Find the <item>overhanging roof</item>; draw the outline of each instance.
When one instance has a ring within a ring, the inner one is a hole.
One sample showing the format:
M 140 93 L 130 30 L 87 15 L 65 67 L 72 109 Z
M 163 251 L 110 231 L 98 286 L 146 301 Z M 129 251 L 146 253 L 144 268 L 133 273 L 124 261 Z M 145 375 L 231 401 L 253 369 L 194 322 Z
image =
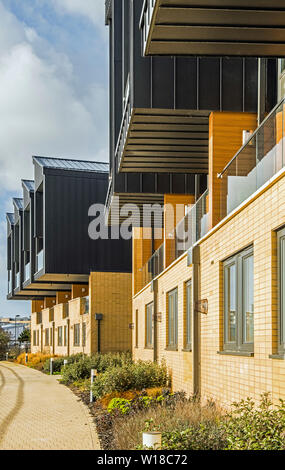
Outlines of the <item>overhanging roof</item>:
M 109 173 L 109 165 L 108 163 L 92 161 L 79 160 L 56 158 L 46 157 L 42 157 L 34 156 L 32 160 L 43 168 L 49 168 L 63 170 L 84 171 L 102 173 Z
M 145 55 L 196 55 L 273 57 L 285 56 L 285 5 L 284 0 L 154 0 L 150 2 L 145 0 L 141 20 L 141 27 L 143 31 L 143 51 Z
M 198 111 L 143 108 L 134 108 L 130 114 L 130 119 L 125 120 L 117 150 L 119 166 L 119 171 L 125 172 L 196 173 L 208 173 L 209 118 L 209 111 Z

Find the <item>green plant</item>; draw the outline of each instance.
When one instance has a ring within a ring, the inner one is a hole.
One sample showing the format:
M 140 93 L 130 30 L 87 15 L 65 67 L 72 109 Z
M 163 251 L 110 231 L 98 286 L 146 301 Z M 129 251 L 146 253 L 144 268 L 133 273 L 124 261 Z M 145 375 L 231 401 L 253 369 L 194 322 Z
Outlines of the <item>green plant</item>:
M 122 414 L 126 414 L 128 413 L 130 409 L 131 401 L 123 398 L 113 398 L 110 402 L 107 409 L 108 409 L 108 412 L 111 413 L 115 410 L 117 410 Z
M 272 402 L 270 398 L 269 394 L 262 394 L 259 407 L 256 407 L 254 401 L 249 398 L 233 404 L 234 410 L 227 415 L 224 427 L 226 435 L 228 450 L 285 450 L 285 402 L 281 400 L 279 405 L 273 408 Z
M 29 329 L 24 329 L 21 333 L 18 338 L 18 341 L 21 343 L 29 343 L 31 340 L 31 330 Z
M 192 398 L 187 399 L 184 393 L 175 393 L 173 394 L 164 392 L 162 402 L 155 400 L 147 407 L 135 407 L 133 403 L 129 414 L 122 416 L 118 415 L 113 415 L 112 427 L 113 437 L 112 449 L 123 450 L 142 449 L 142 431 L 160 431 L 162 434 L 162 441 L 163 449 L 168 450 L 173 450 L 177 449 L 181 450 L 194 449 L 208 450 L 213 449 L 222 449 L 226 448 L 225 432 L 222 425 L 223 421 L 223 415 L 219 409 L 211 403 L 207 403 L 203 406 L 196 400 Z
M 222 450 L 225 446 L 225 434 L 220 422 L 212 421 L 207 421 L 192 426 L 181 431 L 177 430 L 165 432 L 162 433 L 162 449 L 167 450 Z
M 97 377 L 93 385 L 93 394 L 98 399 L 115 391 L 124 391 L 133 389 L 136 390 L 141 390 L 148 388 L 167 385 L 169 380 L 165 365 L 160 365 L 156 363 L 140 361 L 134 364 L 124 364 L 120 367 L 112 367 L 108 369 L 103 373 Z
M 132 360 L 129 353 L 116 353 L 102 354 L 98 353 L 91 356 L 81 355 L 83 354 L 72 356 L 67 359 L 68 363 L 62 370 L 62 382 L 67 384 L 72 383 L 81 379 L 85 379 L 89 378 L 91 373 L 91 369 L 96 369 L 100 374 L 106 370 L 111 367 L 118 367 L 124 364 L 131 364 Z
M 53 373 L 55 374 L 59 374 L 64 363 L 64 358 L 62 357 L 58 357 L 60 358 L 54 358 L 53 361 Z M 50 358 L 45 361 L 43 366 L 43 370 L 45 373 L 49 373 L 50 371 Z
M 8 347 L 10 340 L 10 334 L 4 330 L 5 329 L 0 328 L 0 358 L 3 358 L 8 349 Z

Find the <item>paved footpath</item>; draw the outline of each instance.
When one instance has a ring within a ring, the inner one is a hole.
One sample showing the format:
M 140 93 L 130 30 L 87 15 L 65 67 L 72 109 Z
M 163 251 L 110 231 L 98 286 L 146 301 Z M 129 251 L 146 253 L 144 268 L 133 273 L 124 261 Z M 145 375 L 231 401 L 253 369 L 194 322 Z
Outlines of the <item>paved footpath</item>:
M 23 366 L 7 362 L 0 362 L 0 450 L 95 450 L 100 448 L 95 426 L 87 408 L 68 388 L 58 383 L 55 376 L 49 376 Z

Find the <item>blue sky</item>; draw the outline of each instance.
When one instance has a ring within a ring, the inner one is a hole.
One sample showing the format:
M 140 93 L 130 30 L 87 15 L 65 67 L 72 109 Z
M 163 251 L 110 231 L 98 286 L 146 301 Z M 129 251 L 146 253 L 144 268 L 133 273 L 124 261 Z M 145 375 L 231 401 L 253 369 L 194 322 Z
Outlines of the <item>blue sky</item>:
M 6 301 L 7 280 L 6 271 L 6 226 L 5 213 L 12 210 L 11 198 L 21 196 L 21 178 L 33 178 L 31 155 L 43 155 L 108 161 L 108 31 L 104 24 L 104 0 L 0 0 L 0 194 L 0 316 L 26 315 L 30 313 L 30 302 Z

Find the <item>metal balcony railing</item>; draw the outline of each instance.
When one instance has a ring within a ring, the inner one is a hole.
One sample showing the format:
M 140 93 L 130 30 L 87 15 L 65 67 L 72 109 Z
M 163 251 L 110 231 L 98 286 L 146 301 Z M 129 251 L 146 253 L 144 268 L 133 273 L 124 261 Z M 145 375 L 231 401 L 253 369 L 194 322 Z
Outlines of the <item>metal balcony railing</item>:
M 220 221 L 229 214 L 252 195 L 282 169 L 285 165 L 285 124 L 284 120 L 285 102 L 284 98 L 271 112 L 257 129 L 246 143 L 237 153 L 218 177 L 221 178 L 220 205 Z
M 131 120 L 132 112 L 130 98 L 130 87 L 128 82 L 126 87 L 125 94 L 124 99 L 123 97 L 124 108 L 122 120 L 117 144 L 115 151 L 115 160 L 117 161 L 118 171 L 119 171 L 125 146 L 129 130 Z
M 144 0 L 141 16 L 140 21 L 140 28 L 142 31 L 142 41 L 143 55 L 145 51 L 152 20 L 153 11 L 157 0 Z

